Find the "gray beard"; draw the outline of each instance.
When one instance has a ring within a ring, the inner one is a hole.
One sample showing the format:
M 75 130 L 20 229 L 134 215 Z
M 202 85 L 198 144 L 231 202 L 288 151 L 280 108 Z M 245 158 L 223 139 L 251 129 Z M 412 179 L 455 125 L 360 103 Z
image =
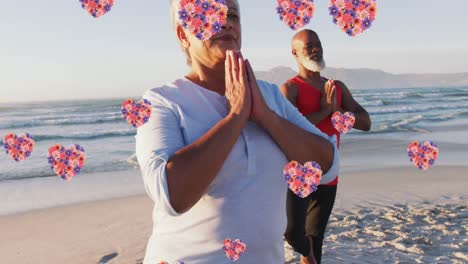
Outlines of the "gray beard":
M 324 69 L 326 68 L 326 64 L 323 58 L 320 62 L 318 62 L 314 61 L 307 57 L 308 56 L 303 56 L 301 60 L 301 64 L 308 70 L 314 72 L 320 72 Z

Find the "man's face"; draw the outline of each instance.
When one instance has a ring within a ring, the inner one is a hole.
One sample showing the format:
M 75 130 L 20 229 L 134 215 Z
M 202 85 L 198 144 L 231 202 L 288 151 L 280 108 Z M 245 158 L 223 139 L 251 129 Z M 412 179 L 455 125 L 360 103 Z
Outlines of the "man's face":
M 326 66 L 323 57 L 323 51 L 320 40 L 316 34 L 311 33 L 307 34 L 304 34 L 300 40 L 300 43 L 296 49 L 296 53 L 298 62 L 308 70 L 314 72 L 319 72 L 323 70 Z
M 311 60 L 316 62 L 319 63 L 323 60 L 323 51 L 321 43 L 319 38 L 316 34 L 310 33 L 303 38 L 302 43 L 303 41 L 302 52 L 302 56 L 305 56 Z

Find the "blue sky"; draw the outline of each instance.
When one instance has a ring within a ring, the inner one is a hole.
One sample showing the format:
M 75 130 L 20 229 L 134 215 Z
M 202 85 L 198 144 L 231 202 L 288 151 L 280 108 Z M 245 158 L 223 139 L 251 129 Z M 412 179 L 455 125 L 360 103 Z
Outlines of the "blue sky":
M 111 12 L 98 19 L 92 18 L 82 9 L 78 0 L 24 0 L 20 1 L 2 1 L 0 12 L 0 102 L 139 96 L 147 89 L 182 76 L 187 70 L 184 59 L 170 26 L 168 11 L 169 0 L 116 0 Z M 373 28 L 354 38 L 349 37 L 333 24 L 328 13 L 328 0 L 316 1 L 316 8 L 312 22 L 305 27 L 318 31 L 322 41 L 328 66 L 350 68 L 374 68 L 393 73 L 437 73 L 468 72 L 468 34 L 466 34 L 468 1 L 464 0 L 440 1 L 430 0 L 378 0 L 378 12 Z M 243 35 L 243 53 L 252 63 L 255 70 L 266 70 L 279 65 L 297 67 L 289 51 L 290 38 L 295 33 L 283 24 L 275 13 L 276 0 L 240 0 Z

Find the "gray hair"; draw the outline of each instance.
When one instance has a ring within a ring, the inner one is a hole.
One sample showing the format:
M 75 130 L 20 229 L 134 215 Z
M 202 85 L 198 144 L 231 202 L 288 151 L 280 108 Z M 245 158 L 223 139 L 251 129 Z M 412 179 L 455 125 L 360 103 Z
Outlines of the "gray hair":
M 179 25 L 178 18 L 178 11 L 180 0 L 170 0 L 169 14 L 170 18 L 171 25 L 174 32 L 176 32 L 177 26 Z M 179 43 L 180 45 L 181 50 L 185 53 L 186 57 L 186 64 L 190 67 L 192 63 L 190 54 L 188 50 L 183 47 L 181 43 Z

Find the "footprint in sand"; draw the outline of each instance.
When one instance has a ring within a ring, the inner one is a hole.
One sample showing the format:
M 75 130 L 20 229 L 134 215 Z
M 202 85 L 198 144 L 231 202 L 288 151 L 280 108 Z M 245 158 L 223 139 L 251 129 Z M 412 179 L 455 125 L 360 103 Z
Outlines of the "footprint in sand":
M 105 264 L 109 262 L 109 261 L 119 255 L 117 254 L 119 253 L 114 252 L 113 253 L 106 255 L 101 258 L 97 264 Z

